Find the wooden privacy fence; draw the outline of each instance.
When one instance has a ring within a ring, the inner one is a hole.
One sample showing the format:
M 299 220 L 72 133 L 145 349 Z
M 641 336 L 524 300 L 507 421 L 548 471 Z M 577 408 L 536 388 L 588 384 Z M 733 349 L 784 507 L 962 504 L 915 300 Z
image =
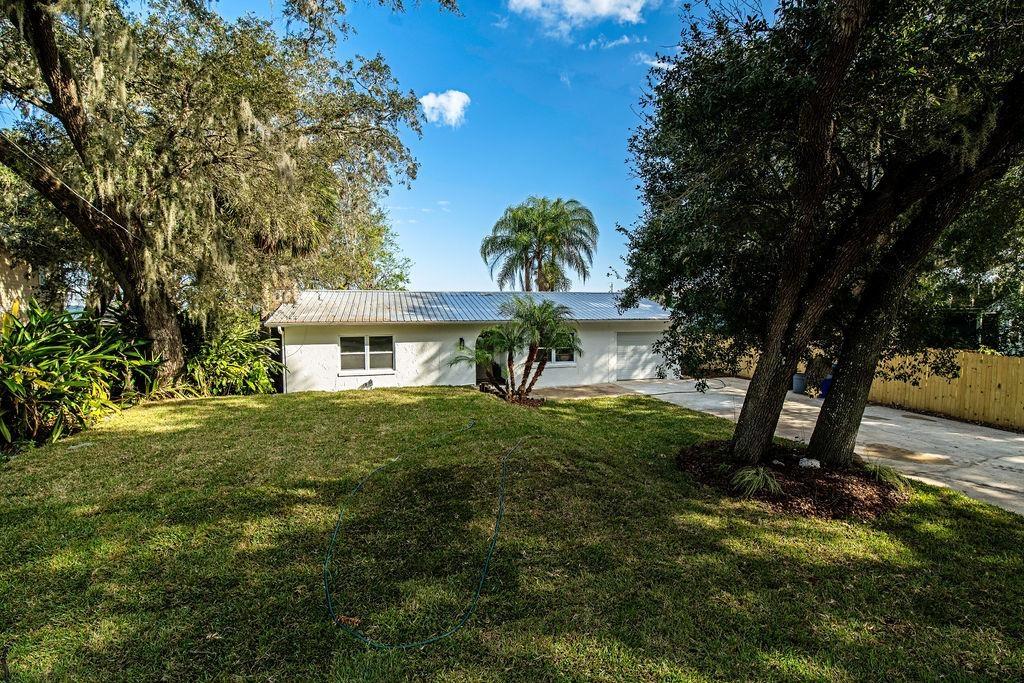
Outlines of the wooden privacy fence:
M 996 356 L 961 350 L 956 356 L 961 370 L 960 377 L 951 381 L 930 374 L 922 378 L 916 386 L 907 382 L 875 379 L 868 399 L 873 403 L 940 414 L 954 418 L 1014 429 L 1024 429 L 1024 357 Z M 740 371 L 739 376 L 749 379 L 752 375 L 754 360 Z M 907 359 L 896 358 L 893 362 L 898 363 Z
M 873 402 L 909 409 L 938 413 L 952 417 L 1002 427 L 1024 429 L 1024 357 L 997 356 L 965 351 L 957 353 L 957 360 L 961 368 L 960 377 L 951 381 L 931 375 L 922 378 L 918 386 L 899 381 L 888 381 L 877 379 L 873 382 L 869 398 Z

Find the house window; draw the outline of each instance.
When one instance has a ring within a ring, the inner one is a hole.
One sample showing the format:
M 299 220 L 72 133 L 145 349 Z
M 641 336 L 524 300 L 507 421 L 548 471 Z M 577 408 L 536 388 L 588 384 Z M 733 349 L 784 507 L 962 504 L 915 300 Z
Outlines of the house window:
M 364 337 L 340 337 L 340 369 L 343 371 L 366 370 L 366 355 L 364 345 Z
M 560 349 L 556 348 L 554 351 L 554 362 L 575 362 L 575 353 L 573 348 L 568 348 Z
M 353 372 L 371 370 L 394 370 L 394 344 L 392 336 L 353 336 L 351 337 L 340 337 L 340 370 L 344 372 Z
M 367 343 L 369 359 L 369 367 L 372 369 L 394 369 L 394 354 L 393 337 L 389 336 L 370 336 Z
M 575 363 L 575 353 L 573 348 L 556 348 L 554 349 L 542 347 L 538 349 L 537 360 L 546 359 L 548 363 Z

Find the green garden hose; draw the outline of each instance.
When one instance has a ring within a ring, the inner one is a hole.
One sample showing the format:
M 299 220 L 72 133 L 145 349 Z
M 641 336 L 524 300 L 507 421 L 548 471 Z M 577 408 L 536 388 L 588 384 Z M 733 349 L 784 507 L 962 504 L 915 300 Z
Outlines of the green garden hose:
M 336 613 L 330 587 L 332 582 L 331 566 L 341 527 L 349 509 L 342 503 L 328 546 L 323 567 L 323 578 L 326 604 L 332 622 L 354 639 L 372 648 L 383 650 L 412 649 L 425 646 L 450 636 L 466 626 L 476 610 L 496 545 L 504 512 L 509 457 L 521 447 L 527 437 L 523 437 L 502 454 L 498 499 L 498 509 L 493 529 L 473 596 L 465 610 L 451 627 L 421 640 L 396 643 L 388 643 L 371 638 L 348 623 Z M 357 483 L 349 493 L 346 500 L 360 492 L 370 478 L 404 456 L 471 430 L 476 426 L 476 420 L 470 420 L 466 426 L 426 441 L 398 456 L 393 457 L 373 470 Z

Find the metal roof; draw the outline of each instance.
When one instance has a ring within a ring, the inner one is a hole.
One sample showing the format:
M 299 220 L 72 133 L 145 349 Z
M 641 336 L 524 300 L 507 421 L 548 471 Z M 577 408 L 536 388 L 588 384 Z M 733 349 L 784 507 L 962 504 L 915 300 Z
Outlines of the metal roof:
M 306 325 L 352 323 L 431 323 L 496 322 L 508 319 L 499 312 L 500 304 L 515 295 L 552 300 L 569 308 L 573 319 L 580 321 L 652 321 L 669 319 L 669 312 L 657 303 L 643 298 L 635 307 L 620 311 L 617 306 L 620 294 L 608 292 L 430 292 L 366 290 L 309 290 L 300 292 L 293 303 L 283 303 L 266 321 L 265 326 Z

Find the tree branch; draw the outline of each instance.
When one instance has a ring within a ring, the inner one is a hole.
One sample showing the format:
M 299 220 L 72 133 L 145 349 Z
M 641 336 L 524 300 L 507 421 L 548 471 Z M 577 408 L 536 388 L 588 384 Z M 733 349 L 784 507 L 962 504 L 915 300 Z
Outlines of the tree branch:
M 813 284 L 802 299 L 805 303 L 801 321 L 801 336 L 808 339 L 834 293 L 850 272 L 868 256 L 871 246 L 900 215 L 922 200 L 940 206 L 954 206 L 952 202 L 943 199 L 946 195 L 964 193 L 970 196 L 980 185 L 1000 173 L 1012 155 L 1019 154 L 1024 144 L 1024 71 L 1015 74 L 1001 89 L 995 103 L 996 123 L 975 163 L 965 168 L 956 152 L 930 152 L 886 173 L 877 189 L 870 192 L 848 237 L 837 245 L 823 261 L 829 265 L 822 277 Z M 985 119 L 987 112 L 978 112 L 978 121 Z M 905 232 L 915 226 L 913 220 Z
M 0 81 L 0 91 L 1 91 L 19 100 L 26 104 L 33 106 L 53 116 L 56 116 L 52 103 L 43 100 L 34 95 L 28 87 L 22 87 L 6 81 Z
M 67 58 L 58 48 L 53 14 L 57 11 L 54 3 L 29 1 L 24 3 L 24 11 L 19 17 L 16 13 L 11 19 L 15 25 L 23 24 L 22 34 L 32 50 L 42 77 L 51 95 L 52 113 L 63 125 L 74 148 L 85 166 L 89 167 L 87 150 L 88 134 L 88 123 L 80 95 L 80 88 Z
M 110 239 L 108 235 L 101 228 L 109 228 L 113 231 L 122 232 L 121 228 L 110 218 L 83 199 L 59 178 L 45 167 L 31 160 L 4 134 L 0 134 L 0 162 L 35 190 L 50 203 L 73 225 L 85 236 L 93 240 Z

